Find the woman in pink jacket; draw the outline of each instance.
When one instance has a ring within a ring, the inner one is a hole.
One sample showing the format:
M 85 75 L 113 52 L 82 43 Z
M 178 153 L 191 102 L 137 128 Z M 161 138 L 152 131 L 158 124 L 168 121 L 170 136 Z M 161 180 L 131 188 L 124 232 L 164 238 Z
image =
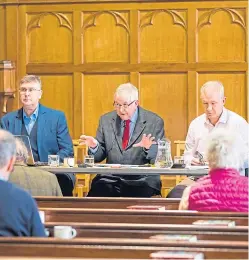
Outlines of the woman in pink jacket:
M 209 175 L 201 178 L 194 184 L 185 189 L 179 207 L 180 210 L 214 211 L 219 211 L 248 212 L 248 178 L 240 175 L 239 169 L 244 166 L 245 159 L 248 160 L 244 155 L 249 153 L 244 151 L 247 149 L 242 141 L 231 133 L 227 131 L 216 130 L 211 133 L 207 141 L 206 154 L 206 158 L 210 168 Z

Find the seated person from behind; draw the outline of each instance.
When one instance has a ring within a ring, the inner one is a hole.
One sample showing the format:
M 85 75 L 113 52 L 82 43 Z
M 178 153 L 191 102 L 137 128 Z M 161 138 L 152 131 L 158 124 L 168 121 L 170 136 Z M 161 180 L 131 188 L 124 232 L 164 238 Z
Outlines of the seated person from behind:
M 114 107 L 115 111 L 110 112 L 102 116 L 99 123 L 96 139 L 90 136 L 82 135 L 80 142 L 87 145 L 89 148 L 88 152 L 94 155 L 95 162 L 100 162 L 106 159 L 107 163 L 112 164 L 120 164 L 141 165 L 149 163 L 154 163 L 157 153 L 157 146 L 154 140 L 162 139 L 164 136 L 164 122 L 158 115 L 146 110 L 139 106 L 138 95 L 138 89 L 130 83 L 119 85 L 114 95 Z M 93 180 L 88 196 L 98 197 L 149 197 L 160 194 L 161 187 L 160 176 L 134 175 L 97 175 Z
M 195 183 L 185 189 L 179 207 L 180 210 L 214 211 L 225 211 L 248 212 L 248 178 L 240 175 L 238 169 L 243 166 L 246 147 L 240 138 L 235 134 L 229 131 L 224 132 L 224 130 L 216 130 L 208 136 L 206 147 L 206 155 L 210 170 L 209 175 L 201 178 Z
M 35 167 L 27 167 L 26 162 L 28 158 L 28 152 L 26 147 L 22 141 L 16 138 L 16 161 L 14 169 L 9 178 L 9 181 L 24 189 L 29 192 L 33 196 L 62 196 L 61 188 L 60 188 L 59 184 L 55 175 L 49 172 L 40 169 Z
M 9 176 L 12 172 L 15 161 L 16 151 L 16 147 L 15 138 L 9 133 L 3 130 L 0 130 L 0 236 L 28 236 L 45 237 L 45 233 L 43 224 L 41 222 L 36 203 L 32 197 L 27 192 L 13 184 L 8 181 Z

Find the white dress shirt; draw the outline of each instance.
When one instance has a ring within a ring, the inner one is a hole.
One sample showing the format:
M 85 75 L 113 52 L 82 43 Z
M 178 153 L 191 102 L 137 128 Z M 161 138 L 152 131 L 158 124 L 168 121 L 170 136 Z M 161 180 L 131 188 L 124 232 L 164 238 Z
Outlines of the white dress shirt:
M 233 112 L 223 108 L 223 112 L 222 112 L 221 116 L 215 126 L 211 124 L 209 120 L 207 119 L 206 114 L 203 114 L 192 121 L 189 127 L 188 132 L 186 139 L 184 155 L 184 161 L 186 165 L 190 165 L 196 151 L 200 152 L 205 158 L 205 153 L 204 155 L 205 147 L 205 141 L 209 133 L 216 129 L 220 129 L 229 130 L 235 133 L 240 136 L 245 143 L 248 148 L 249 146 L 248 138 L 249 132 L 249 125 L 244 118 Z

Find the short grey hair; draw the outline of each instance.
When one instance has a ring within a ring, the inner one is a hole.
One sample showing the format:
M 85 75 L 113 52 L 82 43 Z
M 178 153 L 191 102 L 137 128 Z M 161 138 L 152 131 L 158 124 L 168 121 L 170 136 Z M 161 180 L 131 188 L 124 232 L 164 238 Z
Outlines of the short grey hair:
M 121 97 L 125 99 L 130 102 L 135 101 L 133 100 L 138 100 L 138 90 L 133 84 L 129 83 L 124 83 L 126 84 L 121 84 L 116 90 L 114 95 L 114 99 L 116 97 Z
M 207 160 L 211 169 L 220 168 L 233 168 L 239 170 L 243 167 L 248 155 L 248 150 L 247 152 L 246 146 L 241 137 L 232 132 L 228 130 L 224 131 L 224 129 L 218 129 L 209 134 L 207 138 L 206 154 Z
M 23 77 L 20 81 L 20 86 L 27 83 L 35 83 L 39 85 L 40 89 L 42 88 L 41 80 L 39 76 L 33 75 L 27 75 Z
M 16 139 L 16 162 L 22 162 L 26 163 L 28 158 L 28 151 L 25 145 L 21 139 L 17 138 Z
M 13 158 L 16 154 L 16 144 L 14 136 L 10 133 L 4 130 L 0 130 L 0 169 L 4 168 L 7 164 L 11 158 Z
M 219 81 L 209 81 L 207 82 L 202 86 L 200 91 L 201 95 L 209 88 L 214 88 L 218 91 L 216 92 L 219 92 L 222 99 L 224 96 L 224 88 L 223 84 Z

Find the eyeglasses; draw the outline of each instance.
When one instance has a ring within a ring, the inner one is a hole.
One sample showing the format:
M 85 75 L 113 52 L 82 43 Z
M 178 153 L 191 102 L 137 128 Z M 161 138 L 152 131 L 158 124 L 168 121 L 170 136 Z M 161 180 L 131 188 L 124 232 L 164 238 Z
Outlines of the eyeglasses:
M 113 105 L 115 108 L 116 109 L 121 109 L 122 106 L 124 109 L 129 109 L 127 108 L 137 100 L 133 100 L 135 101 L 130 102 L 132 103 L 126 104 L 121 105 L 115 102 L 114 101 Z
M 21 94 L 23 94 L 27 92 L 34 93 L 36 91 L 40 91 L 40 89 L 32 88 L 20 88 L 19 90 Z

